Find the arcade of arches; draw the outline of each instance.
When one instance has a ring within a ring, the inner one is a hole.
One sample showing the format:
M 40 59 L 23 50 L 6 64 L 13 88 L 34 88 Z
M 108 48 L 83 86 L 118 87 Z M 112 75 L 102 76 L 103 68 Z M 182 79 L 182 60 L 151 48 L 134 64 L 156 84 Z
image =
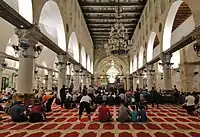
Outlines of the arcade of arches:
M 1 93 L 5 92 L 10 88 L 14 88 L 19 95 L 34 95 L 34 90 L 43 88 L 49 91 L 53 90 L 58 94 L 63 85 L 67 87 L 73 87 L 73 92 L 79 92 L 85 85 L 88 89 L 90 85 L 96 89 L 100 87 L 122 87 L 126 90 L 132 89 L 134 92 L 137 88 L 146 89 L 150 92 L 153 86 L 158 90 L 163 91 L 172 91 L 175 84 L 177 89 L 183 93 L 200 91 L 200 7 L 200 0 L 102 0 L 0 0 L 0 11 L 1 15 L 0 22 L 0 89 Z M 122 7 L 122 13 L 121 21 L 127 30 L 128 37 L 132 42 L 132 46 L 127 55 L 107 55 L 104 45 L 108 42 L 110 29 L 115 24 L 115 9 L 118 5 Z M 181 130 L 177 137 L 199 137 L 200 133 L 193 134 L 186 131 L 182 132 L 183 128 L 180 125 Z M 163 131 L 159 137 L 170 137 L 175 136 L 175 134 Z M 147 137 L 154 136 L 154 132 L 148 131 L 143 135 L 137 134 L 138 137 Z M 9 131 L 9 135 L 17 133 Z M 132 126 L 135 130 L 141 126 L 136 127 Z M 60 93 L 56 96 L 60 99 Z M 167 127 L 174 132 L 173 128 Z M 24 131 L 28 134 L 23 136 L 28 136 L 29 132 Z M 200 121 L 199 116 L 196 120 Z M 64 132 L 59 131 L 60 135 Z M 2 126 L 0 122 L 0 131 Z M 134 134 L 141 132 L 137 131 Z M 155 129 L 156 131 L 161 129 Z M 45 136 L 47 132 L 43 134 Z

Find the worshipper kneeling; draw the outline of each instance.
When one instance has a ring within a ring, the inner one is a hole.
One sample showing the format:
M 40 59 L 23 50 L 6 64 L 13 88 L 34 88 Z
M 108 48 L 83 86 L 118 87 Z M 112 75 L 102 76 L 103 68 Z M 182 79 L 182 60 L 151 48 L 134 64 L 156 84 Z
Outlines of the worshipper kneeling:
M 99 109 L 99 121 L 102 122 L 111 122 L 112 120 L 112 116 L 109 110 L 106 106 L 106 105 L 105 101 L 104 104 L 103 102 Z
M 119 109 L 119 117 L 117 119 L 118 122 L 130 122 L 131 121 L 130 116 L 130 111 L 128 107 L 128 104 L 123 102 L 122 103 Z
M 29 117 L 30 115 L 29 121 L 33 123 L 36 122 L 41 122 L 45 120 L 46 119 L 45 110 L 43 106 L 42 105 L 39 100 L 35 100 L 34 106 L 31 108 L 30 107 Z
M 147 117 L 146 113 L 145 108 L 144 106 L 140 106 L 139 108 L 138 115 L 138 121 L 141 122 L 147 122 Z
M 14 122 L 24 122 L 28 120 L 28 117 L 26 115 L 26 109 L 23 103 L 21 102 L 23 101 L 18 101 L 17 100 L 16 105 L 14 105 L 11 109 L 11 117 Z
M 91 111 L 90 104 L 92 100 L 87 94 L 85 91 L 83 94 L 83 96 L 80 101 L 79 112 L 79 121 L 81 119 L 83 111 L 84 111 L 84 108 L 86 110 L 88 117 L 89 120 L 91 120 L 91 116 L 90 115 Z

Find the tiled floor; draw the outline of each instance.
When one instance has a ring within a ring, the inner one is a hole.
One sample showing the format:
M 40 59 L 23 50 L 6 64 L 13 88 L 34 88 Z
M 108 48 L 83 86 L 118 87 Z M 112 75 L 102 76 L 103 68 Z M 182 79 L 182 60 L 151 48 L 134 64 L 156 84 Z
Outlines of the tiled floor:
M 77 121 L 78 117 L 78 112 L 76 109 L 70 110 L 61 109 L 60 107 L 54 106 L 53 111 L 47 114 L 48 122 L 38 123 L 14 123 L 8 118 L 0 122 L 0 137 L 200 137 L 200 117 L 189 116 L 185 111 L 176 106 L 165 105 L 157 109 L 151 109 L 151 108 L 147 111 L 149 122 L 147 123 L 119 123 L 115 121 L 110 123 L 101 123 L 97 122 L 97 112 L 92 114 L 93 123 L 89 122 L 86 116 L 84 115 L 80 123 Z M 117 117 L 117 112 L 120 107 L 109 107 L 115 118 Z

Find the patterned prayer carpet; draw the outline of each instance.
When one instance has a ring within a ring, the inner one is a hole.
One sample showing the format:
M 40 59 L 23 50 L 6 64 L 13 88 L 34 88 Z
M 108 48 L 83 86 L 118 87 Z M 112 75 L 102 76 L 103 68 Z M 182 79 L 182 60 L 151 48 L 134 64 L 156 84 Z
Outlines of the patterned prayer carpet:
M 162 105 L 159 109 L 155 108 L 149 108 L 147 112 L 149 120 L 149 123 L 119 123 L 115 121 L 108 123 L 101 123 L 97 122 L 98 118 L 96 117 L 98 116 L 97 112 L 92 113 L 93 122 L 89 122 L 85 114 L 82 118 L 80 123 L 78 120 L 78 110 L 76 109 L 70 110 L 62 109 L 58 106 L 53 106 L 53 111 L 47 114 L 47 118 L 48 122 L 38 123 L 13 123 L 8 116 L 7 118 L 0 122 L 0 137 L 200 137 L 200 117 L 190 116 L 182 109 L 177 106 L 166 105 Z M 114 106 L 109 108 L 115 119 L 118 115 L 117 113 L 119 108 L 119 107 Z M 7 116 L 4 114 L 0 114 L 0 115 Z

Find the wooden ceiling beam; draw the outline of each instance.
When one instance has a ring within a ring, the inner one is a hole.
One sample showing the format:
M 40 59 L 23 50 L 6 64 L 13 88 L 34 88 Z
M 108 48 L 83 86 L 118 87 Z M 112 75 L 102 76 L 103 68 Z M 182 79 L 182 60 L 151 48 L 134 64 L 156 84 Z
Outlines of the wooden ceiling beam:
M 114 20 L 112 19 L 116 20 L 116 18 L 113 14 L 113 16 L 91 16 L 85 15 L 85 19 L 87 20 L 90 19 L 103 20 Z M 134 15 L 132 16 L 122 16 L 121 20 L 126 19 L 138 19 L 141 17 L 138 15 Z
M 83 10 L 83 13 L 86 14 L 106 14 L 109 13 L 107 14 L 114 13 L 115 13 L 115 10 L 108 10 L 110 9 L 102 10 L 92 10 L 87 9 Z M 137 14 L 141 14 L 142 13 L 142 9 L 140 8 L 141 9 L 127 10 L 123 9 L 122 15 L 123 13 L 128 14 L 133 13 Z

